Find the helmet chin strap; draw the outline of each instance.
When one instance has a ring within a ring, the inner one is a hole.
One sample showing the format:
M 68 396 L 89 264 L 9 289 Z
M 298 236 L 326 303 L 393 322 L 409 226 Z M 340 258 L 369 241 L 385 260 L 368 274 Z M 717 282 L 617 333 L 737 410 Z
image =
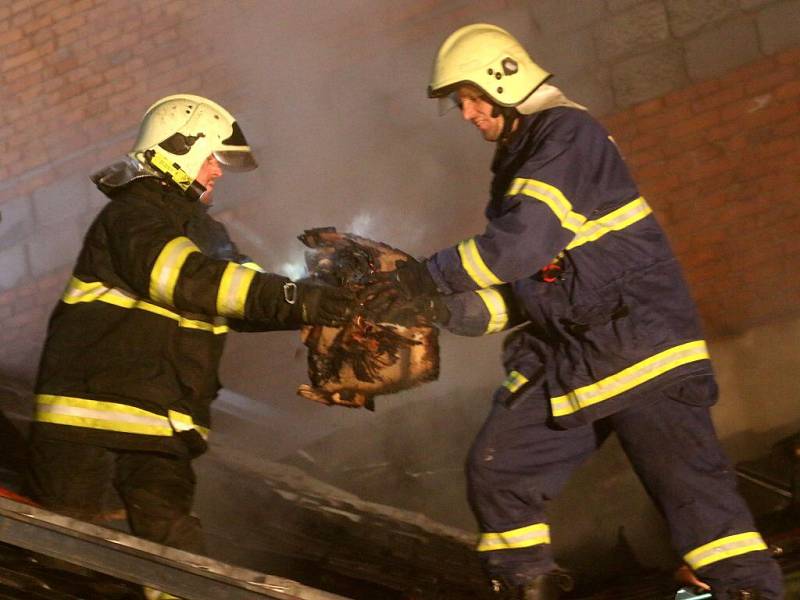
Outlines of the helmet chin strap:
M 514 125 L 520 116 L 520 114 L 515 107 L 504 107 L 493 103 L 492 113 L 492 117 L 503 116 L 503 127 L 500 135 L 497 141 L 498 146 L 503 146 L 509 143 L 512 134 Z

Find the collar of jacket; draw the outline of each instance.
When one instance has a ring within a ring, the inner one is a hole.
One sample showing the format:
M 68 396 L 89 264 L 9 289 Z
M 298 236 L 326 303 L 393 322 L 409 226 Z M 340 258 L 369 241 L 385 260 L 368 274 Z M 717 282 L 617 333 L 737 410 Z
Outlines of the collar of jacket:
M 495 173 L 511 160 L 511 158 L 523 148 L 528 139 L 534 124 L 541 116 L 543 112 L 538 112 L 531 115 L 526 115 L 519 118 L 517 127 L 508 143 L 502 145 L 498 144 L 491 167 L 492 172 Z
M 183 192 L 169 183 L 154 177 L 149 177 L 131 181 L 128 185 L 118 188 L 108 195 L 112 200 L 118 198 L 124 201 L 125 197 L 132 195 L 142 197 L 149 200 L 160 201 L 176 212 L 189 217 L 198 213 L 205 214 L 209 207 L 204 203 L 187 198 Z

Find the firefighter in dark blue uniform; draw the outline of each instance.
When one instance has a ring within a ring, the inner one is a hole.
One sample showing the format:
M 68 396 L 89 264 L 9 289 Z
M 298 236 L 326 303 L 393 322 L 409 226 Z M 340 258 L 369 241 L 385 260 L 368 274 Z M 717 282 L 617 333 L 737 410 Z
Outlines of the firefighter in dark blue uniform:
M 631 178 L 612 138 L 588 113 L 545 82 L 549 76 L 505 30 L 480 23 L 459 29 L 446 40 L 437 55 L 429 96 L 457 102 L 463 117 L 479 129 L 485 140 L 497 143 L 486 231 L 418 262 L 400 263 L 391 283 L 408 296 L 430 295 L 430 315 L 458 334 L 481 335 L 516 327 L 504 344 L 503 358 L 508 377 L 495 394 L 493 408 L 471 450 L 467 466 L 469 499 L 481 530 L 477 551 L 496 587 L 513 590 L 517 598 L 532 599 L 557 598 L 571 583 L 553 560 L 544 503 L 557 495 L 571 473 L 602 442 L 601 430 L 615 430 L 639 478 L 669 523 L 674 548 L 719 598 L 782 598 L 781 576 L 736 489 L 734 473 L 719 446 L 708 411 L 718 392 L 693 302 L 663 232 Z

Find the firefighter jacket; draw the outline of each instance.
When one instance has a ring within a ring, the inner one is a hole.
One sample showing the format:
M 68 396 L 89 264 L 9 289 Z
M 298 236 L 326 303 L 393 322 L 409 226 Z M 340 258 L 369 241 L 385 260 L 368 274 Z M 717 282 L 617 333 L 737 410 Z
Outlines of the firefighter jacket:
M 616 412 L 655 388 L 685 381 L 684 401 L 706 405 L 715 402 L 716 388 L 693 302 L 664 234 L 646 201 L 641 197 L 612 138 L 586 111 L 560 106 L 522 118 L 512 139 L 495 154 L 491 197 L 485 212 L 489 222 L 484 232 L 431 256 L 426 265 L 443 293 L 451 314 L 447 327 L 458 334 L 475 335 L 500 331 L 525 322 L 504 341 L 504 363 L 508 376 L 496 395 L 509 403 L 531 386 L 545 387 L 555 422 L 565 428 L 580 425 Z
M 209 408 L 220 387 L 217 373 L 226 334 L 231 327 L 250 330 L 293 329 L 300 326 L 283 294 L 284 277 L 260 272 L 239 253 L 222 226 L 207 215 L 203 204 L 186 199 L 177 189 L 155 178 L 144 178 L 107 193 L 111 199 L 89 228 L 70 281 L 50 320 L 36 384 L 35 435 L 123 449 L 184 453 L 187 445 L 194 455 L 203 451 L 210 424 Z

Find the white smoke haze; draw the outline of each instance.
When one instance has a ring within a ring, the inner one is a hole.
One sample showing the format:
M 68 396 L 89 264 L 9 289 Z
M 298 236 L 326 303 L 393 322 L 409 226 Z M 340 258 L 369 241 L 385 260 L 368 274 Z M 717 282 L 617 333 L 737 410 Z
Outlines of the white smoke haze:
M 421 258 L 483 229 L 483 210 L 488 194 L 492 148 L 455 112 L 439 117 L 437 103 L 425 97 L 432 60 L 438 46 L 459 23 L 448 23 L 412 44 L 391 23 L 390 15 L 417 7 L 419 3 L 340 0 L 334 3 L 239 0 L 214 5 L 218 11 L 208 29 L 215 32 L 215 54 L 223 71 L 237 82 L 237 94 L 231 106 L 257 156 L 260 168 L 250 173 L 226 175 L 217 188 L 217 202 L 223 210 L 226 198 L 240 198 L 258 207 L 229 229 L 242 249 L 268 270 L 297 279 L 305 275 L 304 245 L 296 239 L 306 229 L 329 226 L 388 244 Z M 337 430 L 361 427 L 359 436 L 371 430 L 377 415 L 364 411 L 347 411 L 318 405 L 295 397 L 296 386 L 307 381 L 305 350 L 296 332 L 276 332 L 263 335 L 231 335 L 223 364 L 222 379 L 227 388 L 256 400 L 253 414 L 263 402 L 262 435 L 241 434 L 242 450 L 277 459 Z M 490 388 L 503 377 L 498 356 L 500 338 L 470 339 L 441 335 L 441 374 L 438 382 L 378 399 L 378 413 L 444 397 L 462 398 L 463 390 Z M 464 410 L 484 411 L 489 399 L 484 392 L 463 398 Z M 457 497 L 431 501 L 467 506 L 459 485 Z M 415 447 L 428 447 L 427 432 L 412 441 Z M 393 460 L 379 451 L 369 461 L 378 464 Z M 375 439 L 377 448 L 392 448 L 392 440 Z

